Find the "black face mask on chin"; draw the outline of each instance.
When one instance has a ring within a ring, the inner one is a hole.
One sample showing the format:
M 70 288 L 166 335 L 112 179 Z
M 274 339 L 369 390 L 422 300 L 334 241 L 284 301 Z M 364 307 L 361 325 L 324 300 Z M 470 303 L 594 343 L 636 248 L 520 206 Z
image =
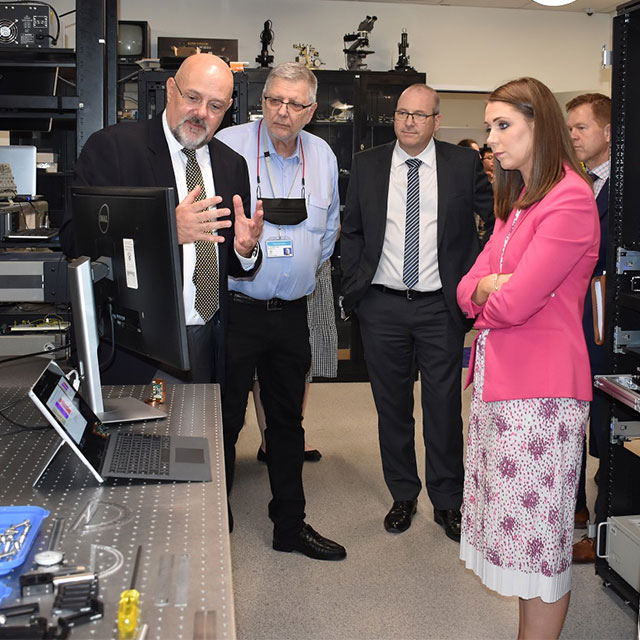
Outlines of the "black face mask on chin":
M 262 201 L 264 213 L 264 220 L 275 225 L 297 225 L 307 219 L 307 212 L 304 198 L 263 198 Z

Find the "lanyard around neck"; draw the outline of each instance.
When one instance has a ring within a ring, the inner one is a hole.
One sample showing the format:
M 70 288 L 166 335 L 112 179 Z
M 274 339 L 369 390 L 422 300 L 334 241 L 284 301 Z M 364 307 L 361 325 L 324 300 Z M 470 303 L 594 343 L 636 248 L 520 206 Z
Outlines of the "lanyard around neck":
M 257 190 L 256 188 L 257 199 L 261 199 L 260 157 L 264 156 L 267 168 L 267 172 L 271 186 L 273 196 L 277 198 L 272 172 L 272 166 L 270 154 L 267 146 L 266 133 L 261 137 L 261 128 L 263 120 L 261 119 L 258 125 L 257 164 L 257 170 L 256 174 L 257 180 Z M 300 148 L 302 159 L 301 197 L 305 199 L 305 158 L 303 146 L 302 137 L 300 137 Z M 300 168 L 300 163 L 297 168 L 286 197 L 289 198 Z M 261 140 L 264 151 L 261 154 Z

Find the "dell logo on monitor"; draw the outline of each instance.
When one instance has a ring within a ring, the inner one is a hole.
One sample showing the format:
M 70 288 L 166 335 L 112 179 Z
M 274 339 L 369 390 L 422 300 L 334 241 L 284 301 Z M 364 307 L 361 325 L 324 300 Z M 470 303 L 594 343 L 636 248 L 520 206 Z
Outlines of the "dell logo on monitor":
M 98 214 L 98 225 L 100 230 L 103 234 L 107 233 L 109 226 L 109 207 L 107 203 L 104 203 L 101 207 Z

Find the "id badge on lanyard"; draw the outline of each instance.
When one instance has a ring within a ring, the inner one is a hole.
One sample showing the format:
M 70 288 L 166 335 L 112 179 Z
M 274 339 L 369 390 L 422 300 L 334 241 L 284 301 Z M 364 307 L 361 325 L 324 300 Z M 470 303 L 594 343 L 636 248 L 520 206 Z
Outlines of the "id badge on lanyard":
M 288 258 L 293 257 L 293 243 L 292 239 L 282 235 L 281 228 L 278 228 L 278 237 L 269 237 L 265 242 L 267 258 Z

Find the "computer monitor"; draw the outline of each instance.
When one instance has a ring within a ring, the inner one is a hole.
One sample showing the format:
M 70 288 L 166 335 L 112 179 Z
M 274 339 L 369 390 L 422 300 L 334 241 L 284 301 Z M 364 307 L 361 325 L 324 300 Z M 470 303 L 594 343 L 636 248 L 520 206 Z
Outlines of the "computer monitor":
M 124 413 L 111 398 L 103 402 L 98 361 L 98 323 L 101 316 L 106 327 L 104 333 L 110 334 L 113 323 L 113 339 L 116 345 L 174 369 L 185 371 L 189 369 L 188 345 L 186 332 L 179 251 L 175 215 L 175 198 L 173 188 L 139 187 L 71 187 L 74 230 L 79 259 L 70 264 L 69 268 L 73 313 L 83 391 L 91 407 L 103 422 L 129 421 L 165 416 L 157 409 L 138 401 L 136 406 L 125 408 Z
M 131 63 L 137 60 L 150 57 L 150 31 L 149 24 L 145 21 L 118 21 L 118 37 L 117 54 L 119 62 L 126 63 Z

